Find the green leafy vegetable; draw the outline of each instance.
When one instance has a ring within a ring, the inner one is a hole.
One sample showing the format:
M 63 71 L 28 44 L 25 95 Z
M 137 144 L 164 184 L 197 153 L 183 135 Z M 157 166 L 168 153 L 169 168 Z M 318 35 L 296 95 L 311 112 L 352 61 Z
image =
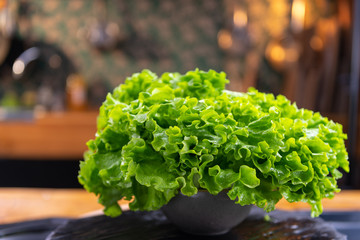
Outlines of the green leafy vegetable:
M 100 109 L 96 138 L 87 143 L 89 149 L 80 165 L 79 180 L 85 189 L 99 196 L 99 202 L 105 206 L 105 213 L 113 217 L 122 213 L 117 201 L 124 198 L 132 201 L 129 207 L 133 210 L 157 210 L 180 192 L 189 196 L 196 194 L 199 189 L 204 189 L 213 194 L 226 190 L 230 199 L 241 205 L 254 204 L 268 211 L 274 210 L 277 202 L 283 197 L 290 202 L 302 201 L 310 204 L 312 208 L 312 216 L 318 216 L 322 211 L 321 198 L 331 198 L 339 190 L 336 180 L 342 176 L 339 169 L 349 172 L 349 164 L 344 142 L 346 138 L 341 125 L 308 110 L 299 109 L 282 95 L 276 97 L 250 89 L 248 93 L 241 93 L 224 90 L 228 81 L 225 74 L 211 70 L 207 72 L 196 70 L 182 75 L 178 73 L 165 73 L 159 77 L 147 69 L 126 79 L 125 83 L 120 85 L 109 94 Z

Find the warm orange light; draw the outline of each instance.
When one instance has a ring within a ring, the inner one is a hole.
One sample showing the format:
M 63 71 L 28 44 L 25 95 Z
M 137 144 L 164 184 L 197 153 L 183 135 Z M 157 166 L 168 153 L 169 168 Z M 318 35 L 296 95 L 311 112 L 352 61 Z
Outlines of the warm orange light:
M 270 6 L 272 10 L 276 16 L 283 16 L 288 13 L 288 5 L 287 1 L 283 1 L 275 0 L 276 1 L 271 1 L 271 5 Z
M 0 0 L 0 10 L 6 7 L 7 3 L 7 0 Z
M 233 42 L 232 39 L 231 33 L 227 30 L 220 30 L 218 34 L 218 43 L 221 49 L 227 49 L 231 48 Z
M 317 35 L 313 36 L 310 40 L 310 46 L 313 50 L 317 51 L 321 51 L 323 48 L 323 44 L 324 46 L 323 40 L 318 36 Z
M 291 13 L 292 14 L 291 25 L 294 31 L 298 32 L 302 30 L 304 26 L 305 13 L 306 7 L 304 0 L 294 0 L 293 3 Z
M 273 61 L 277 62 L 281 62 L 285 60 L 286 53 L 285 52 L 284 48 L 278 45 L 276 45 L 272 47 L 270 51 L 270 57 Z
M 239 7 L 235 7 L 234 12 L 233 18 L 234 24 L 237 27 L 243 27 L 247 25 L 248 19 L 247 13 L 241 8 Z
M 349 29 L 351 26 L 351 10 L 348 1 L 339 1 L 339 8 L 338 6 L 339 14 L 338 16 L 340 24 L 345 28 Z

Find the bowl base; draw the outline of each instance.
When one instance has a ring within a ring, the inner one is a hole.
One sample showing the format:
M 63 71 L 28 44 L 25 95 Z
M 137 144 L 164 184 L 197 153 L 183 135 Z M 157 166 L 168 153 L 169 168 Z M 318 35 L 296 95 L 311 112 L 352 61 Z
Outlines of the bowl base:
M 221 192 L 217 195 L 213 195 L 205 191 L 201 191 L 191 197 L 180 194 L 171 199 L 169 203 L 161 208 L 162 210 L 169 220 L 181 230 L 184 232 L 196 235 L 220 235 L 226 233 L 239 224 L 249 215 L 252 206 L 250 205 L 242 206 L 236 203 L 227 196 L 226 192 Z

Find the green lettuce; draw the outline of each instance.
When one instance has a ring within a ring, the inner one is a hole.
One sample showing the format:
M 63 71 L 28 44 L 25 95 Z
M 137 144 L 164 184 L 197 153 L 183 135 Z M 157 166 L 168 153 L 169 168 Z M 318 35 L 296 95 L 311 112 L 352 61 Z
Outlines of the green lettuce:
M 312 216 L 318 216 L 322 211 L 321 199 L 332 198 L 335 192 L 340 192 L 336 181 L 343 176 L 339 169 L 349 172 L 348 154 L 343 143 L 347 136 L 343 132 L 341 125 L 309 110 L 298 108 L 282 95 L 276 96 L 263 93 L 251 88 L 247 93 L 242 93 L 225 90 L 225 86 L 228 81 L 224 72 L 194 70 L 182 75 L 178 73 L 165 73 L 159 77 L 147 69 L 126 79 L 125 83 L 115 88 L 113 92 L 108 94 L 99 112 L 96 137 L 87 143 L 88 150 L 80 164 L 79 181 L 87 191 L 95 193 L 105 208 L 104 213 L 110 216 L 117 216 L 121 214 L 121 209 L 117 203 L 121 199 L 131 200 L 130 210 L 155 210 L 160 208 L 180 192 L 185 195 L 192 196 L 200 189 L 206 190 L 215 195 L 225 190 L 230 198 L 240 205 L 254 204 L 268 211 L 274 210 L 277 202 L 283 197 L 290 202 L 302 201 L 311 205 Z

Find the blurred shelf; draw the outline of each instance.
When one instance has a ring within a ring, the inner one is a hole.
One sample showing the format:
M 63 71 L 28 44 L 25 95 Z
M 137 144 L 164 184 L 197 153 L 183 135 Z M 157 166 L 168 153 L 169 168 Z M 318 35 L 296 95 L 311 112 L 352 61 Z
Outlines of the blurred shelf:
M 67 160 L 82 159 L 83 153 L 87 148 L 86 143 L 88 140 L 94 138 L 96 130 L 96 119 L 98 115 L 98 111 L 89 111 L 85 112 L 65 112 L 47 113 L 41 116 L 36 117 L 31 121 L 10 121 L 0 122 L 0 159 L 19 159 L 24 160 L 28 159 L 35 160 Z

